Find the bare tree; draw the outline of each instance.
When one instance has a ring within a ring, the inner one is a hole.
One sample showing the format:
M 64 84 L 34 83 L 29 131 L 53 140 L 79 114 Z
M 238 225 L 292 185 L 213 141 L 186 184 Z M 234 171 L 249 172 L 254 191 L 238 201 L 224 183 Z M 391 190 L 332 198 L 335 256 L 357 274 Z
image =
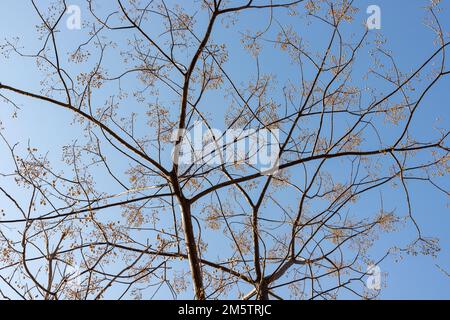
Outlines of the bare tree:
M 437 84 L 445 81 L 450 72 L 446 63 L 448 38 L 439 21 L 438 0 L 427 6 L 428 25 L 436 34 L 435 44 L 430 44 L 429 56 L 404 72 L 384 41 L 366 28 L 358 17 L 358 0 L 284 0 L 208 0 L 178 3 L 167 0 L 119 0 L 110 2 L 87 0 L 83 9 L 82 41 L 75 45 L 65 24 L 67 3 L 59 0 L 47 6 L 32 0 L 30 6 L 40 21 L 37 30 L 41 47 L 29 48 L 18 39 L 7 39 L 1 47 L 4 58 L 35 62 L 35 69 L 28 72 L 41 76 L 41 82 L 22 87 L 9 83 L 8 74 L 0 74 L 0 96 L 14 116 L 37 111 L 44 103 L 74 116 L 67 133 L 74 138 L 60 149 L 56 146 L 44 154 L 34 146 L 32 136 L 27 146 L 17 144 L 4 128 L 0 132 L 7 153 L 2 155 L 0 195 L 3 216 L 0 220 L 0 287 L 3 298 L 46 299 L 149 298 L 182 294 L 199 299 L 226 298 L 261 299 L 276 298 L 331 299 L 346 291 L 365 298 L 375 298 L 380 291 L 366 290 L 367 265 L 376 265 L 392 253 L 435 254 L 439 249 L 437 241 L 422 234 L 411 199 L 410 184 L 421 182 L 424 188 L 435 188 L 445 197 L 450 195 L 443 178 L 449 171 L 448 128 L 440 126 L 416 133 L 417 115 Z M 231 160 L 215 157 L 225 150 L 235 150 L 237 143 L 260 131 L 278 133 L 272 152 L 276 152 L 276 168 L 267 173 L 251 161 L 253 148 Z M 393 246 L 374 256 L 370 249 L 383 232 L 391 232 L 401 225 L 408 228 L 415 238 L 408 246 Z M 196 148 L 187 135 L 200 123 L 206 132 L 200 141 L 212 147 L 211 152 L 182 162 L 181 147 Z M 400 193 L 406 212 L 384 205 L 386 192 Z M 228 143 L 215 129 L 245 133 Z M 313 30 L 321 30 L 320 39 L 307 40 Z M 425 106 L 432 115 L 434 106 Z

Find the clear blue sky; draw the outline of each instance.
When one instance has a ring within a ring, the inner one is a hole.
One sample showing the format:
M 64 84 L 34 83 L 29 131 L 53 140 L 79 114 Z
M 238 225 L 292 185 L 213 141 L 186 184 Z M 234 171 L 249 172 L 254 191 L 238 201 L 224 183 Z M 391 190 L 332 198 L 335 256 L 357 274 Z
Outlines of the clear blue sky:
M 436 265 L 450 272 L 450 222 L 448 202 L 434 190 L 423 189 L 423 185 L 412 183 L 413 204 L 418 222 L 426 236 L 439 238 L 442 250 L 436 259 L 428 256 L 406 257 L 397 263 L 390 257 L 380 265 L 382 271 L 387 273 L 386 288 L 382 290 L 381 298 L 393 299 L 400 298 L 450 299 L 450 279 Z M 354 3 L 362 9 L 358 16 L 362 23 L 366 17 L 365 8 L 371 4 L 379 5 L 382 11 L 382 28 L 379 32 L 388 39 L 388 46 L 397 57 L 400 67 L 407 72 L 422 63 L 434 50 L 433 42 L 434 34 L 424 26 L 425 11 L 421 8 L 429 1 L 421 0 L 381 0 L 369 1 L 361 0 Z M 11 108 L 0 102 L 0 119 L 6 129 L 6 136 L 12 141 L 20 141 L 23 148 L 29 139 L 33 145 L 42 150 L 49 150 L 49 157 L 55 161 L 60 161 L 60 146 L 76 139 L 80 134 L 75 127 L 69 127 L 73 117 L 66 112 L 44 104 L 21 98 L 16 98 L 22 104 L 18 119 L 11 119 Z M 35 48 L 40 42 L 36 38 L 34 26 L 38 21 L 29 1 L 2 0 L 0 6 L 0 41 L 17 36 L 26 48 Z M 0 81 L 12 85 L 36 92 L 40 89 L 38 74 L 29 70 L 35 70 L 34 61 L 25 62 L 15 58 L 7 60 L 0 56 Z M 434 116 L 438 114 L 442 115 L 441 124 L 448 127 L 450 102 L 448 95 L 449 81 L 444 81 L 435 87 L 424 103 L 425 109 L 434 107 L 435 113 L 420 113 L 417 129 L 425 131 L 434 123 Z M 375 249 L 388 247 L 392 242 L 405 243 L 410 235 L 405 229 L 398 232 L 381 238 Z M 87 38 L 83 30 L 72 32 L 67 38 L 61 39 L 61 45 L 67 47 L 66 52 L 73 48 L 73 43 Z M 252 72 L 252 61 L 250 57 L 244 57 L 241 64 L 230 65 L 230 73 Z M 443 5 L 446 9 L 446 14 L 441 15 L 445 30 L 450 30 L 450 1 L 443 0 Z M 308 33 L 308 38 L 312 45 L 319 44 L 322 36 L 321 31 L 317 29 Z M 0 171 L 7 171 L 9 160 L 4 161 L 5 147 L 0 144 Z M 399 194 L 392 193 L 384 200 L 391 209 L 396 207 Z M 262 57 L 268 66 L 266 71 L 278 66 L 271 55 Z M 247 24 L 257 23 L 260 17 L 253 15 L 244 15 Z M 364 203 L 366 207 L 355 208 L 363 211 L 371 204 L 379 204 L 379 198 L 373 198 Z M 366 59 L 361 59 L 362 68 L 369 60 L 368 53 Z M 219 100 L 211 100 L 210 104 L 219 104 Z M 226 41 L 226 33 L 218 35 Z M 73 0 L 69 4 L 76 4 L 82 2 Z M 210 248 L 221 243 L 211 243 Z M 38 1 L 43 8 L 45 1 Z M 218 114 L 223 113 L 222 108 L 217 110 Z M 404 209 L 400 203 L 398 210 Z M 116 163 L 119 167 L 126 164 Z M 361 32 L 359 29 L 350 31 Z

